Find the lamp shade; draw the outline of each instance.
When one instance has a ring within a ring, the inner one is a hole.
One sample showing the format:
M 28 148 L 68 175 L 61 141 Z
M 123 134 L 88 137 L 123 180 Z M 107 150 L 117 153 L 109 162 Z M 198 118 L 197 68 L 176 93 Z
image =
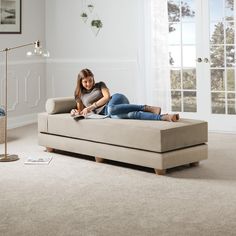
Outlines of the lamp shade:
M 35 45 L 33 50 L 31 50 L 26 53 L 27 57 L 32 57 L 36 56 L 48 58 L 50 55 L 49 51 L 48 51 L 44 49 L 42 49 L 42 48 L 39 41 L 37 41 L 33 44 Z

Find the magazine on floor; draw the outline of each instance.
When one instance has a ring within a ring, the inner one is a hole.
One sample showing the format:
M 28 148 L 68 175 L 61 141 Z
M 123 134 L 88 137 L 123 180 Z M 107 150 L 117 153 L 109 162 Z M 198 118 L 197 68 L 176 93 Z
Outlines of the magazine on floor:
M 24 164 L 34 164 L 38 165 L 36 164 L 43 165 L 48 165 L 52 159 L 52 157 L 28 157 L 26 161 L 25 160 Z
M 73 116 L 74 120 L 79 121 L 77 120 L 86 119 L 104 119 L 108 117 L 108 115 L 102 115 L 93 113 L 89 113 L 86 115 L 82 115 L 80 114 Z

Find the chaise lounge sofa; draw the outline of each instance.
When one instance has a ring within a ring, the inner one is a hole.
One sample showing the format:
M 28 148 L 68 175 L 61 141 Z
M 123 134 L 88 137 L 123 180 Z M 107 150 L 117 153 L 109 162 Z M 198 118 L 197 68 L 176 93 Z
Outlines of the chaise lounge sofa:
M 153 121 L 117 119 L 86 119 L 75 121 L 70 115 L 69 111 L 77 106 L 73 97 L 67 97 L 63 98 L 51 98 L 46 101 L 46 112 L 38 114 L 38 139 L 39 145 L 46 147 L 49 152 L 55 149 L 94 156 L 97 162 L 101 162 L 105 159 L 113 160 L 147 167 L 154 168 L 156 174 L 161 175 L 165 174 L 167 169 L 170 168 L 187 164 L 194 165 L 198 165 L 201 160 L 207 159 L 208 149 L 207 150 L 208 133 L 207 122 L 198 120 L 186 119 L 181 119 L 177 122 Z

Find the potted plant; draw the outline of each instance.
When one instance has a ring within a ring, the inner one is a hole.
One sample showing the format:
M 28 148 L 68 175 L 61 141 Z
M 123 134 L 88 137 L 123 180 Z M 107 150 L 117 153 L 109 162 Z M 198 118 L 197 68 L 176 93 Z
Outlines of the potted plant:
M 90 12 L 92 12 L 94 8 L 95 7 L 91 4 L 88 4 L 87 6 Z
M 102 28 L 103 25 L 101 20 L 92 20 L 91 22 L 91 26 L 93 27 L 100 28 L 98 29 Z
M 86 12 L 82 12 L 81 15 L 80 15 L 84 22 L 86 22 L 88 17 L 87 13 Z
M 98 20 L 92 20 L 91 22 L 91 26 L 93 33 L 94 31 L 94 33 L 96 37 L 98 33 L 103 26 L 103 25 L 102 21 L 97 19 Z

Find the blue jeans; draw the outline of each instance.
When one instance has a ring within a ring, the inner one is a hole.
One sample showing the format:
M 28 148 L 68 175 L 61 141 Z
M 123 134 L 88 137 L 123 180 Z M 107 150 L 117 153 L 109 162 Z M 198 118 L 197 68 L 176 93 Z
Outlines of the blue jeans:
M 101 114 L 105 115 L 109 115 L 109 117 L 119 119 L 130 119 L 149 120 L 161 120 L 161 115 L 156 114 L 149 112 L 145 112 L 144 109 L 145 105 L 141 105 L 129 104 L 129 101 L 126 96 L 122 94 L 117 93 L 113 95 L 108 103 L 100 113 Z

